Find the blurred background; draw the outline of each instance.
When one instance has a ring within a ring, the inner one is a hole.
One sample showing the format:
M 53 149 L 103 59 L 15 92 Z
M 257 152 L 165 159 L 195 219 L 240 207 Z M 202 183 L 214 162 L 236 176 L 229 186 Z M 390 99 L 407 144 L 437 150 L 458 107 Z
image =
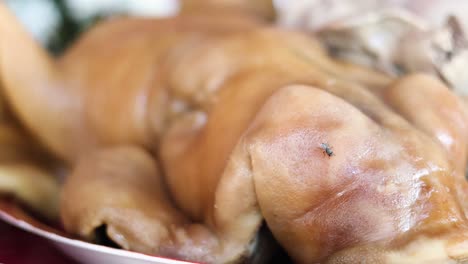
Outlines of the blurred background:
M 22 22 L 39 41 L 51 51 L 56 54 L 61 52 L 82 32 L 94 23 L 107 16 L 112 15 L 125 15 L 145 17 L 161 17 L 170 16 L 176 14 L 179 8 L 178 0 L 69 0 L 6 0 L 7 5 L 12 9 Z

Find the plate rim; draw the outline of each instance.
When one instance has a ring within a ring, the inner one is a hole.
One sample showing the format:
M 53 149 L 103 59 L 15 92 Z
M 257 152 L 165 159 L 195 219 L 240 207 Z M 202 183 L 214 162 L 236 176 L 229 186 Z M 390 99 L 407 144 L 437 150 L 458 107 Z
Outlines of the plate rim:
M 66 237 L 50 232 L 41 229 L 23 220 L 17 218 L 0 209 L 0 219 L 9 224 L 27 232 L 31 233 L 49 240 L 55 243 L 65 244 L 69 246 L 76 247 L 87 250 L 113 255 L 119 257 L 132 258 L 130 259 L 154 262 L 160 264 L 194 264 L 194 262 L 190 262 L 165 258 L 161 257 L 147 255 L 140 253 L 121 249 L 117 249 L 101 245 L 91 243 Z

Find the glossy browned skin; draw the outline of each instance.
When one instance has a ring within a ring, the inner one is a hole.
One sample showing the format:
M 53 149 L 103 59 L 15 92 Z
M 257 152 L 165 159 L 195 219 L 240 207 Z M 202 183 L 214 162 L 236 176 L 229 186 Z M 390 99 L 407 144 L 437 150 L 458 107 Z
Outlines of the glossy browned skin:
M 164 20 L 123 19 L 106 22 L 88 33 L 58 61 L 51 60 L 24 34 L 8 12 L 0 5 L 0 32 L 10 37 L 0 39 L 0 74 L 8 98 L 23 122 L 52 150 L 75 167 L 63 188 L 62 217 L 66 229 L 92 241 L 95 228 L 106 224 L 108 236 L 125 249 L 210 263 L 236 262 L 249 254 L 263 219 L 275 237 L 297 263 L 358 263 L 363 260 L 375 263 L 400 263 L 413 260 L 440 263 L 466 260 L 468 256 L 465 183 L 462 173 L 466 159 L 466 114 L 457 97 L 437 81 L 422 75 L 410 76 L 395 83 L 387 77 L 367 69 L 332 61 L 310 36 L 266 27 L 259 22 L 234 16 L 221 20 L 193 15 Z M 333 156 L 325 155 L 321 147 L 325 143 L 333 149 Z M 26 51 L 16 54 L 13 43 L 20 43 Z
M 443 147 L 454 170 L 454 178 L 458 181 L 456 187 L 460 196 L 460 202 L 466 208 L 468 208 L 468 186 L 465 179 L 467 156 L 467 142 L 468 138 L 467 129 L 467 111 L 464 103 L 462 99 L 450 90 L 440 81 L 431 76 L 420 74 L 416 74 L 401 79 L 385 91 L 385 100 L 400 114 L 404 117 L 416 127 L 434 139 Z M 424 109 L 424 111 L 415 111 L 415 109 Z

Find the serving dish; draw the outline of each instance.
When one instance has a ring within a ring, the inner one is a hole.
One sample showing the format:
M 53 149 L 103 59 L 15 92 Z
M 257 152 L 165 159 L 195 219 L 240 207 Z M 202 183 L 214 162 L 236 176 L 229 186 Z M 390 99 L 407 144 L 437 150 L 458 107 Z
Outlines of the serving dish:
M 5 222 L 22 230 L 46 239 L 64 253 L 80 263 L 103 263 L 126 264 L 189 264 L 192 262 L 187 262 L 152 256 L 124 250 L 94 244 L 75 239 L 66 235 L 61 231 L 45 224 L 32 217 L 14 203 L 7 200 L 0 200 L 0 219 Z

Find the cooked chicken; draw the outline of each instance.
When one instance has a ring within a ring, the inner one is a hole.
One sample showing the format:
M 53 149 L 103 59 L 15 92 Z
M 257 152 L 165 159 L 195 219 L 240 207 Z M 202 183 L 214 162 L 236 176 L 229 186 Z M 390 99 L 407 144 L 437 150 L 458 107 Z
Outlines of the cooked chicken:
M 468 222 L 466 216 L 466 181 L 462 178 L 466 163 L 467 117 L 466 108 L 455 94 L 437 80 L 424 75 L 409 76 L 398 81 L 369 69 L 332 60 L 314 39 L 307 35 L 266 27 L 259 22 L 226 13 L 223 19 L 204 17 L 194 14 L 163 20 L 115 19 L 94 28 L 60 59 L 52 59 L 31 40 L 5 8 L 0 4 L 0 77 L 8 99 L 25 125 L 53 151 L 74 167 L 64 186 L 61 208 L 62 220 L 67 231 L 92 241 L 96 238 L 96 230 L 105 225 L 109 237 L 121 247 L 146 253 L 210 263 L 238 262 L 255 253 L 260 225 L 265 222 L 277 241 L 297 263 L 409 263 L 450 263 L 468 260 Z

